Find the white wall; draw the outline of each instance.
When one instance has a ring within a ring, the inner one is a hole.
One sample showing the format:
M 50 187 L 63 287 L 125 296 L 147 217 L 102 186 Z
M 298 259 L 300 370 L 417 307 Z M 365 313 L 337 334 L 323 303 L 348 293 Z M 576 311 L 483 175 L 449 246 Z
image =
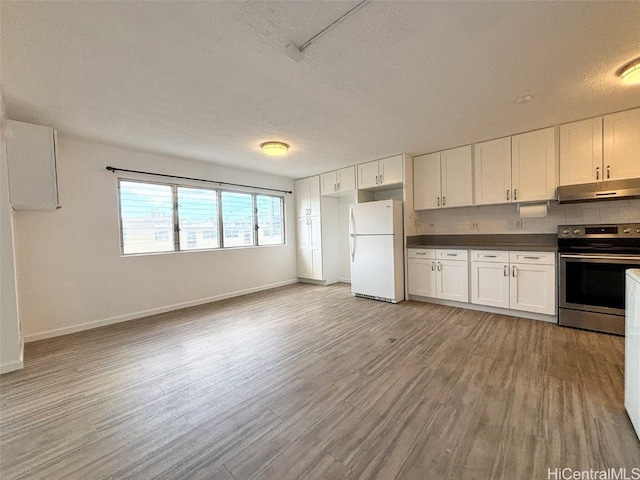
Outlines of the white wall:
M 562 224 L 640 222 L 640 200 L 620 200 L 559 205 L 552 202 L 547 217 L 535 218 L 522 218 L 522 228 L 516 227 L 516 221 L 520 219 L 515 205 L 504 205 L 451 208 L 416 212 L 416 219 L 417 234 L 444 234 L 531 233 L 557 233 L 557 226 Z M 470 224 L 472 220 L 479 222 L 479 230 L 470 230 Z
M 62 208 L 54 212 L 15 212 L 16 255 L 18 278 L 18 294 L 23 334 L 26 341 L 49 337 L 191 305 L 295 282 L 295 215 L 292 195 L 285 195 L 287 245 L 134 256 L 120 256 L 117 186 L 118 175 L 104 170 L 107 165 L 123 168 L 292 190 L 293 180 L 216 166 L 211 164 L 141 152 L 62 137 L 59 137 L 57 152 L 59 191 Z
M 6 143 L 2 141 L 0 136 L 0 373 L 5 373 L 22 368 L 23 364 L 22 352 L 23 352 L 20 330 L 16 293 L 16 283 L 14 259 L 13 214 L 9 199 L 7 162 L 6 151 Z

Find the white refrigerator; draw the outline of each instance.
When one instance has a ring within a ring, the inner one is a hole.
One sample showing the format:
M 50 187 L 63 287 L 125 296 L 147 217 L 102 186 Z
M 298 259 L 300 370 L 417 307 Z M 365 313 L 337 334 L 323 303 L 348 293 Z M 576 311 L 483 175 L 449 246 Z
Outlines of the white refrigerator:
M 354 295 L 395 303 L 404 300 L 404 262 L 402 202 L 398 200 L 382 200 L 351 205 L 349 214 L 351 269 L 351 290 Z

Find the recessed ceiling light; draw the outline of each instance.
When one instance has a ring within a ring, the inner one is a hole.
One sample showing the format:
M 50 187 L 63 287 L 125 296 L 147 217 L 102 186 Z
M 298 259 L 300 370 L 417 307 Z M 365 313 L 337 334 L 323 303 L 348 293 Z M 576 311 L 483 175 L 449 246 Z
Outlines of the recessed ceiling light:
M 532 98 L 531 95 L 525 95 L 516 99 L 516 104 L 521 105 L 528 103 L 531 99 Z
M 277 141 L 269 141 L 261 144 L 260 146 L 264 154 L 270 156 L 282 156 L 286 154 L 288 150 L 289 145 L 285 143 Z
M 628 84 L 640 84 L 640 58 L 637 58 L 623 67 L 620 71 L 620 75 L 624 82 Z

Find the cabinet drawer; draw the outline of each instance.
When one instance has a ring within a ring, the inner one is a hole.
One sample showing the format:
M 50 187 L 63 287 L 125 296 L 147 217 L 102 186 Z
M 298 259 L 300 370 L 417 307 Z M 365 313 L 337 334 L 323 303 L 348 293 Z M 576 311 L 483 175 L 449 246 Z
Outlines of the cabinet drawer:
M 468 250 L 456 249 L 436 249 L 436 259 L 457 260 L 468 260 Z
M 556 254 L 553 252 L 532 252 L 514 251 L 510 251 L 510 262 L 513 263 L 530 264 L 551 265 L 555 265 L 556 258 Z
M 408 258 L 429 259 L 435 259 L 435 249 L 410 248 L 408 250 Z
M 496 262 L 509 263 L 509 251 L 479 250 L 472 250 L 470 253 L 471 259 L 472 261 L 481 262 Z

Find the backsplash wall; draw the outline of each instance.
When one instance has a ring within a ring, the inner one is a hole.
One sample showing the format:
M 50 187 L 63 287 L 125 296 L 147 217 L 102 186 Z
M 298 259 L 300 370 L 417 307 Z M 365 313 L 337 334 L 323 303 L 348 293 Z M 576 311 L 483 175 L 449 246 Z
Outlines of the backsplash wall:
M 547 217 L 536 218 L 520 218 L 515 204 L 453 208 L 434 210 L 428 210 L 416 212 L 416 228 L 417 234 L 477 234 L 500 233 L 522 234 L 531 233 L 557 233 L 557 225 L 572 224 L 640 223 L 640 199 L 557 205 L 554 201 L 550 203 Z M 478 229 L 471 229 L 471 222 L 478 222 Z M 518 220 L 522 220 L 522 228 L 515 225 Z

